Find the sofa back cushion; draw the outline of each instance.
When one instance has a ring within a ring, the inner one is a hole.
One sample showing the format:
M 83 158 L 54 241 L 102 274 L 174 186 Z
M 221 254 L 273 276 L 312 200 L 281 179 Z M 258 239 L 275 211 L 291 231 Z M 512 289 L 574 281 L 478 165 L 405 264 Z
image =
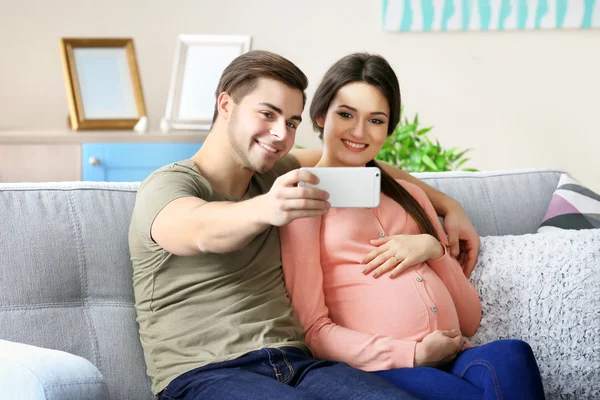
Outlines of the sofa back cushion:
M 463 172 L 426 173 L 417 173 L 413 174 L 432 186 L 454 198 L 463 206 L 480 236 L 499 235 L 515 235 L 536 232 L 548 207 L 551 198 L 562 172 L 555 170 L 536 170 L 501 171 L 469 173 Z
M 150 384 L 145 372 L 145 366 L 138 336 L 133 303 L 132 274 L 128 248 L 127 233 L 137 184 L 79 183 L 52 184 L 5 184 L 0 187 L 0 214 L 2 222 L 0 235 L 0 338 L 65 351 L 84 357 L 97 366 L 105 377 L 112 399 L 151 399 Z

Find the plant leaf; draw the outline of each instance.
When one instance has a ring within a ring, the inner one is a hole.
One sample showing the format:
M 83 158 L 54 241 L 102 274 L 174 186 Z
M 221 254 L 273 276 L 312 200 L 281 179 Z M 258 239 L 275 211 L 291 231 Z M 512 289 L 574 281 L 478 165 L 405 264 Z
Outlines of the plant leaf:
M 460 152 L 461 153 L 456 154 L 456 159 L 459 159 L 463 157 L 464 155 L 465 154 L 471 150 L 472 149 L 467 149 Z
M 417 131 L 416 134 L 420 136 L 424 135 L 431 131 L 434 128 L 432 127 L 426 127 L 428 128 L 424 128 Z
M 435 157 L 435 163 L 439 170 L 442 170 L 446 168 L 447 160 L 442 156 L 439 155 Z
M 449 149 L 444 149 L 437 138 L 432 139 L 427 136 L 434 127 L 419 128 L 419 114 L 415 113 L 411 121 L 404 111 L 403 105 L 400 110 L 401 118 L 391 134 L 386 140 L 376 159 L 387 162 L 408 172 L 441 171 L 459 170 L 470 159 L 463 156 L 472 149 L 460 150 L 455 145 Z M 469 168 L 462 171 L 478 171 L 473 168 Z
M 457 170 L 464 164 L 471 159 L 469 158 L 464 158 L 455 165 L 455 169 Z
M 427 154 L 423 154 L 421 159 L 425 165 L 427 165 L 432 171 L 436 172 L 438 171 L 438 167 L 436 165 L 432 160 Z

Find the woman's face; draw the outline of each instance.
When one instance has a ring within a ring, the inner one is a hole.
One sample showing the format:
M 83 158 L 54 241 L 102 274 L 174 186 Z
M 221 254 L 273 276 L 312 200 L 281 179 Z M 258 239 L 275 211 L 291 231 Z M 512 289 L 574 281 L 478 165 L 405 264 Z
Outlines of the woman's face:
M 389 116 L 390 112 L 387 100 L 379 89 L 364 82 L 354 82 L 341 87 L 333 99 L 325 116 L 317 118 L 316 122 L 323 128 L 324 149 L 323 153 L 324 159 L 329 166 L 363 166 L 378 154 L 387 136 Z

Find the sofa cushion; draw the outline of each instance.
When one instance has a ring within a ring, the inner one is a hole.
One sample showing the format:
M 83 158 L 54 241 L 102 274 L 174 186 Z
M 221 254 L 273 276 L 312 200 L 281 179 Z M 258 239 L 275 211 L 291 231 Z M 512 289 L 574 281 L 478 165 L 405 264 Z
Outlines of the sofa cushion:
M 600 398 L 600 229 L 586 230 L 570 230 L 511 236 L 491 236 L 481 238 L 480 253 L 476 267 L 471 278 L 479 293 L 483 308 L 483 314 L 480 328 L 472 340 L 473 344 L 481 344 L 500 339 L 512 338 L 524 340 L 530 344 L 536 356 L 542 376 L 547 398 Z
M 480 236 L 517 235 L 536 232 L 547 208 L 560 176 L 564 171 L 534 169 L 530 170 L 490 171 L 472 172 L 455 171 L 449 172 L 425 172 L 412 174 L 438 190 L 450 196 L 460 203 Z
M 0 185 L 0 214 L 2 221 L 0 232 L 0 339 L 71 353 L 87 359 L 101 371 L 112 399 L 150 400 L 154 398 L 150 390 L 150 381 L 146 373 L 136 317 L 127 235 L 138 184 L 130 183 L 63 182 L 59 183 L 16 183 Z
M 539 228 L 537 232 L 546 232 L 554 230 L 575 229 L 589 229 L 600 228 L 600 195 L 583 186 L 578 182 L 567 174 L 562 174 L 556 190 L 553 194 L 550 204 Z

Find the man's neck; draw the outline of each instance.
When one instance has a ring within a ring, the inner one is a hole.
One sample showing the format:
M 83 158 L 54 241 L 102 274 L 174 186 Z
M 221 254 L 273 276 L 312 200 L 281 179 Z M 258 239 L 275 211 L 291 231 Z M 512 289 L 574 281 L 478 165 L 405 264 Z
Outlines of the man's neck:
M 198 152 L 192 158 L 198 168 L 202 174 L 210 183 L 214 190 L 223 195 L 232 196 L 237 199 L 241 199 L 247 191 L 249 184 L 254 172 L 242 166 L 228 139 L 226 129 L 215 124 Z

